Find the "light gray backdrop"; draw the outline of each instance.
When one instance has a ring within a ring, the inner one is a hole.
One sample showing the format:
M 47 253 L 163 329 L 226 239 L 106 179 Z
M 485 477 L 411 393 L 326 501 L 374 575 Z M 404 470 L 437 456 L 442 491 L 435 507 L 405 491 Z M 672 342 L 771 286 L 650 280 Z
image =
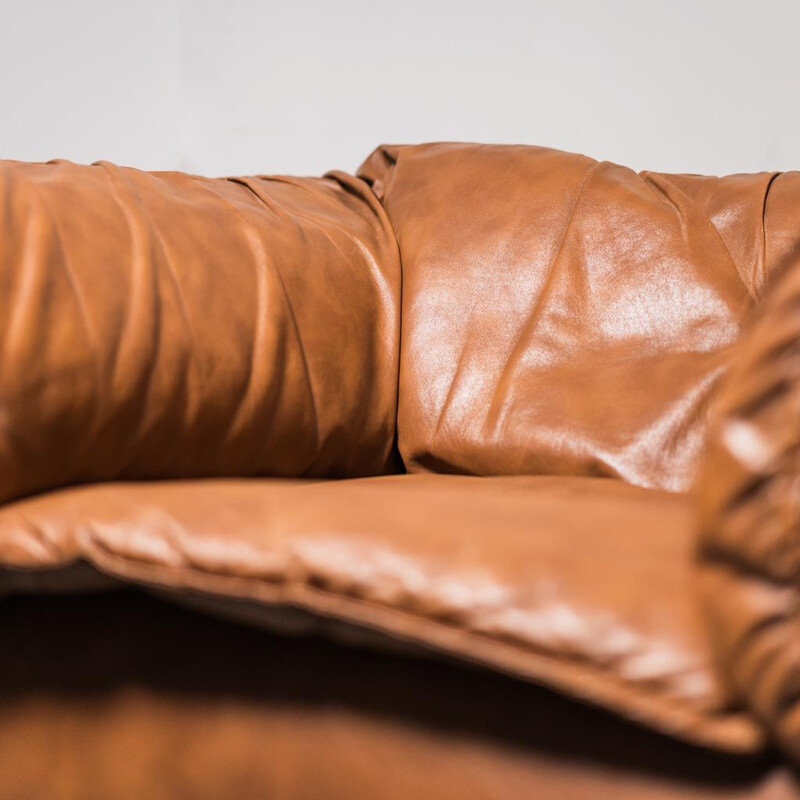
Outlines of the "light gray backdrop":
M 710 0 L 553 1 L 349 0 L 227 0 L 141 0 L 119 3 L 108 0 L 0 0 L 0 157 L 38 160 L 63 156 L 83 163 L 102 158 L 146 168 L 178 168 L 206 174 L 269 172 L 316 174 L 333 167 L 352 170 L 377 143 L 450 139 L 536 143 L 577 151 L 642 168 L 715 173 L 800 167 L 800 4 L 797 0 L 734 2 Z

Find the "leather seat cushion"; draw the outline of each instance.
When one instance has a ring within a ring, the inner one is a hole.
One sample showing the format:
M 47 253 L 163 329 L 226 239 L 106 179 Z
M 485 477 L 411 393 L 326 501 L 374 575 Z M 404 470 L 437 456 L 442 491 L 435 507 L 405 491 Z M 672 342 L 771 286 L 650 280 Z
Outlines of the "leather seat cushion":
M 528 476 L 489 478 L 427 475 L 404 475 L 343 481 L 230 480 L 98 485 L 66 490 L 10 504 L 0 510 L 0 561 L 19 589 L 23 570 L 64 570 L 82 559 L 109 576 L 154 587 L 183 600 L 258 624 L 328 628 L 337 635 L 404 642 L 551 687 L 690 741 L 730 751 L 756 751 L 763 743 L 755 725 L 733 710 L 716 680 L 692 591 L 692 512 L 687 498 L 603 479 Z

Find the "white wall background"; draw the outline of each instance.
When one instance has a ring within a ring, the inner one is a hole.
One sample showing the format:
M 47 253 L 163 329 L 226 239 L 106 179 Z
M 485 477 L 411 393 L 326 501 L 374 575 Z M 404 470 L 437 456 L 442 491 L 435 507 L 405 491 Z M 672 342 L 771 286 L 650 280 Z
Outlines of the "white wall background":
M 333 167 L 353 170 L 377 143 L 451 139 L 545 144 L 643 168 L 714 173 L 800 167 L 800 1 L 644 0 L 597 2 L 578 0 L 460 0 L 285 0 L 139 0 L 123 3 L 103 0 L 0 0 L 0 157 L 39 160 L 63 156 L 83 163 L 102 158 L 146 168 L 178 168 L 206 174 L 269 172 L 316 174 Z

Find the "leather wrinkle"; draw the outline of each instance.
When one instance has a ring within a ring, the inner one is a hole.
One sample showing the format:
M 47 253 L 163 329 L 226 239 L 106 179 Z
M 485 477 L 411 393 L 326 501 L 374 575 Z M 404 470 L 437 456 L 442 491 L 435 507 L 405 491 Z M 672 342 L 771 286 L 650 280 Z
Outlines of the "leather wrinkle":
M 252 390 L 261 388 L 262 382 L 253 380 L 263 370 L 256 364 L 266 364 L 266 355 L 267 316 L 266 311 L 270 294 L 268 283 L 268 276 L 271 272 L 277 277 L 285 306 L 294 321 L 294 313 L 289 303 L 288 294 L 276 264 L 267 252 L 254 226 L 237 208 L 240 217 L 247 226 L 249 243 L 252 250 L 257 253 L 255 268 L 257 291 L 254 299 L 257 308 L 255 337 L 248 361 L 249 367 L 245 383 L 242 388 L 236 411 L 231 417 L 223 441 L 228 442 L 236 437 Z M 281 388 L 277 384 L 274 391 L 266 396 L 272 408 L 278 405 Z M 303 348 L 295 320 L 293 327 L 295 341 Z M 311 391 L 311 384 L 304 357 L 307 386 Z M 285 334 L 282 325 L 279 331 L 279 338 L 284 340 Z M 274 365 L 283 371 L 285 363 Z M 319 443 L 319 435 L 317 431 L 317 446 Z M 317 416 L 314 410 L 315 420 Z
M 132 281 L 128 294 L 129 306 L 126 310 L 117 346 L 113 350 L 114 362 L 112 368 L 113 380 L 119 380 L 119 374 L 127 369 L 126 353 L 137 346 L 130 343 L 132 338 L 137 341 L 141 338 L 138 329 L 140 324 L 154 332 L 153 343 L 149 364 L 143 361 L 135 372 L 134 387 L 127 404 L 147 399 L 152 387 L 154 366 L 158 363 L 163 346 L 162 301 L 158 288 L 158 274 L 160 265 L 157 259 L 152 258 L 147 235 L 149 228 L 141 207 L 140 198 L 132 185 L 117 168 L 109 164 L 101 163 L 100 167 L 106 172 L 113 190 L 113 195 L 126 220 L 131 240 Z M 134 441 L 139 443 L 147 439 L 146 418 L 140 417 L 138 426 L 134 434 Z M 135 449 L 131 448 L 128 460 L 123 462 L 120 473 L 126 476 L 135 458 Z M 120 199 L 121 188 L 133 200 L 132 207 Z M 185 387 L 177 387 L 178 394 L 185 393 Z
M 248 396 L 254 384 L 254 376 L 267 367 L 257 368 L 257 364 L 266 364 L 266 359 L 258 357 L 260 352 L 267 350 L 265 343 L 267 318 L 266 310 L 268 301 L 267 270 L 258 266 L 268 264 L 268 257 L 254 224 L 235 203 L 221 193 L 215 192 L 213 186 L 208 182 L 203 181 L 200 185 L 221 200 L 235 213 L 247 230 L 248 244 L 253 251 L 258 253 L 256 269 L 257 295 L 255 299 L 257 309 L 255 337 L 248 362 L 249 367 L 246 380 L 237 403 L 237 411 L 231 416 L 223 441 L 228 442 L 233 439 L 247 403 Z M 246 189 L 257 198 L 266 209 L 279 216 L 274 207 L 257 194 L 249 183 L 236 178 L 230 178 L 229 181 Z M 269 411 L 273 412 L 279 402 L 280 389 L 277 385 L 274 390 L 267 398 L 269 405 Z M 285 363 L 281 362 L 276 365 L 281 371 L 285 369 Z M 257 381 L 258 385 L 262 385 L 264 381 Z M 285 355 L 282 347 L 281 354 Z
M 707 214 L 684 192 L 677 186 L 670 182 L 669 175 L 658 175 L 650 171 L 643 171 L 638 174 L 668 203 L 675 209 L 681 219 L 685 237 L 688 241 L 688 225 L 684 208 L 691 207 L 695 217 L 703 219 L 707 229 L 711 233 L 726 256 L 731 267 L 740 277 L 744 286 L 748 288 L 751 286 L 755 287 L 756 283 L 752 275 L 748 281 L 742 273 L 740 266 L 733 257 L 728 246 L 717 227 Z M 681 203 L 677 203 L 664 188 L 663 183 L 669 184 L 672 191 L 676 192 L 681 198 Z M 757 295 L 753 291 L 752 297 L 757 300 Z
M 593 172 L 606 165 L 606 162 L 597 162 L 588 166 L 576 190 L 550 265 L 546 268 L 539 292 L 524 324 L 520 328 L 518 335 L 496 384 L 492 400 L 485 417 L 484 427 L 496 428 L 499 421 L 502 425 L 502 420 L 493 420 L 497 415 L 498 395 L 507 393 L 510 380 L 508 375 L 522 356 L 521 344 L 529 339 L 537 326 L 542 312 L 551 290 L 561 259 L 565 242 L 572 226 L 573 220 L 585 187 Z
M 762 204 L 761 231 L 762 240 L 761 263 L 759 266 L 760 279 L 758 285 L 759 289 L 758 296 L 760 297 L 767 280 L 767 266 L 768 262 L 767 241 L 767 208 L 771 190 L 776 180 L 781 176 L 782 172 L 774 172 L 770 177 L 765 187 Z

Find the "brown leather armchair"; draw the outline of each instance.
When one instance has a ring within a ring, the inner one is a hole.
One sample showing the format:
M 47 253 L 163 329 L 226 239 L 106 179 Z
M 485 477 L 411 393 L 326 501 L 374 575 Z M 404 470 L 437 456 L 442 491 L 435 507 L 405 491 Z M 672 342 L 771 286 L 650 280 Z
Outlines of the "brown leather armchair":
M 792 763 L 800 758 L 800 571 L 797 413 L 800 389 L 800 173 L 710 177 L 643 172 L 539 147 L 450 144 L 378 147 L 355 176 L 204 178 L 95 164 L 0 162 L 0 718 L 0 800 L 447 798 L 788 798 L 800 795 Z

